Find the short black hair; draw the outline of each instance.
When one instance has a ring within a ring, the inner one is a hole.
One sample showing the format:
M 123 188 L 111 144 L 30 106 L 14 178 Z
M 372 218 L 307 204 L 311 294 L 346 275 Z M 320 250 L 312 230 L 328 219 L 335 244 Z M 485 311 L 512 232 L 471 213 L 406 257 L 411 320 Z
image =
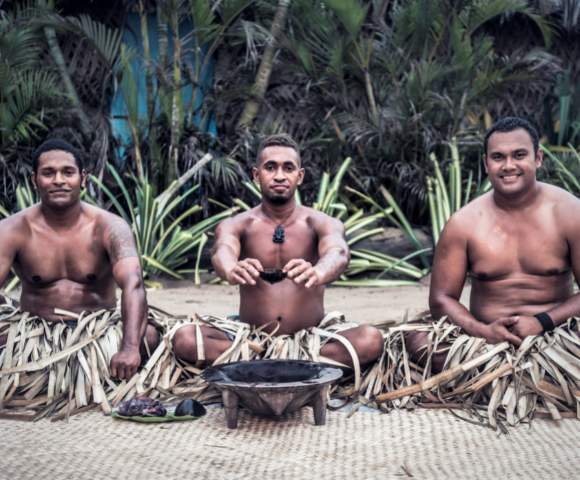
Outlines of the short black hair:
M 510 116 L 508 117 L 504 117 L 496 121 L 486 133 L 484 139 L 484 154 L 487 155 L 488 142 L 491 135 L 496 132 L 510 132 L 520 128 L 526 130 L 530 136 L 533 144 L 534 153 L 537 153 L 539 148 L 539 135 L 537 130 L 531 122 L 523 118 L 519 117 Z
M 290 135 L 286 134 L 274 134 L 266 137 L 261 141 L 257 152 L 255 165 L 259 164 L 260 158 L 263 151 L 264 150 L 269 147 L 276 146 L 288 147 L 294 149 L 297 153 L 300 164 L 301 162 L 300 149 L 298 144 Z
M 38 148 L 37 146 L 32 155 L 32 167 L 35 174 L 38 168 L 39 158 L 45 152 L 57 150 L 64 151 L 71 154 L 74 157 L 76 164 L 80 171 L 82 171 L 84 167 L 84 161 L 82 152 L 64 140 L 58 139 L 52 139 L 44 141 Z

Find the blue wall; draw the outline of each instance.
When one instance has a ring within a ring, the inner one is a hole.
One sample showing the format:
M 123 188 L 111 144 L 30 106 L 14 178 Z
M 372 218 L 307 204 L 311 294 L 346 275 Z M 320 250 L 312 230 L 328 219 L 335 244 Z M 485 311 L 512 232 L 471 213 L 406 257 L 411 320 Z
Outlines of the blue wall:
M 140 25 L 140 16 L 136 13 L 130 13 L 127 17 L 123 34 L 123 42 L 137 53 L 132 62 L 133 75 L 138 87 L 138 108 L 140 121 L 147 121 L 147 101 L 145 77 L 145 68 L 143 58 L 143 43 Z M 202 74 L 194 106 L 192 104 L 193 89 L 191 85 L 186 85 L 183 90 L 184 110 L 185 115 L 191 119 L 191 123 L 200 129 L 213 135 L 217 134 L 215 121 L 212 114 L 209 118 L 203 118 L 197 109 L 202 105 L 206 92 L 211 88 L 213 80 L 213 59 L 206 63 L 205 70 Z M 128 123 L 125 102 L 121 88 L 121 84 L 118 84 L 111 107 L 112 125 L 112 132 L 118 140 L 121 146 L 117 153 L 123 158 L 125 146 L 131 143 L 131 135 Z M 158 39 L 156 14 L 148 16 L 148 28 L 151 56 L 154 63 L 158 58 Z M 182 38 L 194 29 L 192 23 L 188 21 L 180 24 L 180 34 Z M 195 54 L 191 53 L 184 57 L 194 69 L 196 59 Z M 170 34 L 167 56 L 172 57 L 172 41 Z M 159 111 L 159 105 L 157 101 L 156 111 Z M 182 79 L 186 78 L 182 74 Z

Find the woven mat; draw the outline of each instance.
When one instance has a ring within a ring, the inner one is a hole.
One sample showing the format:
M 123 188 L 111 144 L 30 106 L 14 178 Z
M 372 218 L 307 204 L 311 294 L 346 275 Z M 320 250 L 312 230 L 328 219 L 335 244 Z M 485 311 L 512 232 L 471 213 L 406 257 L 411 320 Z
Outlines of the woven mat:
M 99 413 L 86 413 L 71 418 L 69 423 L 44 421 L 30 423 L 0 420 L 0 479 L 63 479 L 90 480 L 118 478 L 161 479 L 244 479 L 263 478 L 288 479 L 461 478 L 575 478 L 580 457 L 580 421 L 564 420 L 559 423 L 537 419 L 532 424 L 509 429 L 509 434 L 498 436 L 494 431 L 469 424 L 441 411 L 393 412 L 389 414 L 358 412 L 349 418 L 346 413 L 328 412 L 327 425 L 314 427 L 311 411 L 307 409 L 278 421 L 256 418 L 242 412 L 238 430 L 227 430 L 222 409 L 213 409 L 199 421 L 146 425 L 114 420 Z

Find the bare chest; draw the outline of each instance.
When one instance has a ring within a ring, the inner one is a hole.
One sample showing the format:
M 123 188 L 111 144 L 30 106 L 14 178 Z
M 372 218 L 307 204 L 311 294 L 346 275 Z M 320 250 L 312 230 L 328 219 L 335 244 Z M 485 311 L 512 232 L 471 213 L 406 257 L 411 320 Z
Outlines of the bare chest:
M 568 243 L 560 231 L 553 217 L 538 214 L 533 216 L 504 219 L 492 218 L 475 227 L 468 244 L 469 262 L 473 275 L 483 280 L 509 276 L 511 274 L 522 273 L 532 275 L 545 276 L 561 274 L 569 270 L 570 266 Z
M 243 258 L 257 258 L 265 268 L 282 268 L 288 261 L 298 258 L 306 260 L 313 263 L 318 259 L 317 236 L 313 229 L 304 221 L 297 221 L 283 228 L 283 241 L 274 242 L 275 225 L 263 223 L 248 228 L 241 240 Z
M 22 248 L 18 252 L 16 267 L 21 277 L 33 285 L 40 285 L 50 284 L 64 279 L 80 283 L 92 284 L 111 272 L 106 252 L 95 228 L 86 227 L 75 231 L 64 233 L 46 230 L 35 230 Z

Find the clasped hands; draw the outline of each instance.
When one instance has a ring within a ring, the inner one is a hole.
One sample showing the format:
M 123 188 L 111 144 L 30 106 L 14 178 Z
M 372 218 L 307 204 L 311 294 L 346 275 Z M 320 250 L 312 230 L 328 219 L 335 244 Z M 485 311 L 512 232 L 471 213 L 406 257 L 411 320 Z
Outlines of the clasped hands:
M 540 323 L 534 316 L 524 315 L 514 315 L 507 317 L 501 317 L 489 324 L 483 324 L 482 336 L 486 339 L 488 343 L 495 344 L 507 341 L 518 347 L 526 337 L 543 333 L 543 329 Z
M 316 268 L 308 261 L 301 259 L 291 259 L 281 270 L 286 273 L 288 278 L 292 280 L 297 284 L 304 284 L 305 288 L 309 288 L 321 284 L 321 275 Z M 256 285 L 257 280 L 264 269 L 260 261 L 253 258 L 247 258 L 237 262 L 235 266 L 227 273 L 226 280 L 233 285 Z

